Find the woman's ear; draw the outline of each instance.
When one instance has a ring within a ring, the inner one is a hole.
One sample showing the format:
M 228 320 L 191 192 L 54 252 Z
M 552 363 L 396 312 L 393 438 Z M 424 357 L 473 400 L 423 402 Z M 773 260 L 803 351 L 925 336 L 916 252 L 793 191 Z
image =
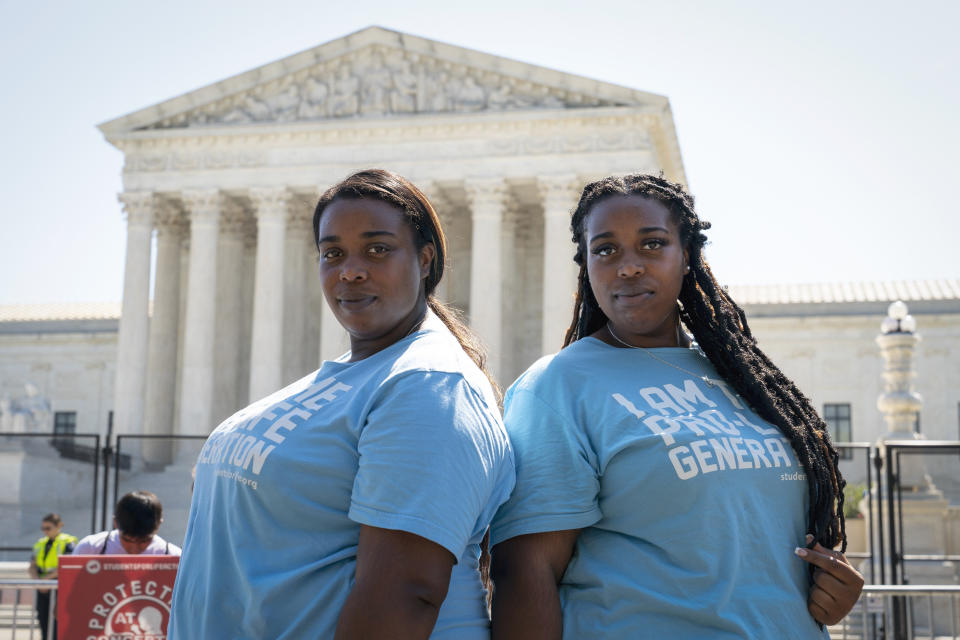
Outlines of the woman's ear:
M 436 255 L 435 245 L 431 242 L 426 244 L 420 249 L 419 256 L 419 263 L 421 275 L 421 279 L 427 278 L 430 274 L 431 266 Z

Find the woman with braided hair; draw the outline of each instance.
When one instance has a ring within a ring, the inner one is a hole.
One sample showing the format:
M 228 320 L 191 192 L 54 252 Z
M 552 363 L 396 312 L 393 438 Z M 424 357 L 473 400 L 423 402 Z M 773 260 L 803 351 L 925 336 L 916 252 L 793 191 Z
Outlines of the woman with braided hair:
M 843 481 L 826 427 L 807 399 L 759 349 L 740 308 L 714 278 L 702 252 L 709 224 L 698 219 L 691 197 L 677 184 L 648 174 L 608 178 L 586 185 L 571 222 L 580 272 L 574 316 L 561 351 L 538 361 L 513 384 L 505 399 L 505 421 L 516 455 L 517 486 L 493 522 L 493 638 L 824 638 L 823 625 L 839 621 L 855 604 L 864 581 L 834 546 L 844 547 Z

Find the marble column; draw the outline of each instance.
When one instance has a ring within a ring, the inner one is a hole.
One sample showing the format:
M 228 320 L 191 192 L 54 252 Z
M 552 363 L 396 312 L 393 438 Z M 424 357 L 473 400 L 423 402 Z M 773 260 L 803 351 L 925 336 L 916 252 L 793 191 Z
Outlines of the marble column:
M 255 216 L 249 215 L 244 226 L 243 241 L 243 251 L 241 261 L 239 278 L 241 283 L 239 312 L 240 316 L 240 341 L 237 346 L 239 363 L 238 375 L 238 398 L 244 401 L 249 402 L 250 363 L 252 332 L 254 288 L 256 268 L 257 233 Z
M 208 435 L 214 427 L 212 414 L 214 381 L 214 342 L 216 327 L 215 303 L 216 297 L 217 254 L 220 216 L 224 198 L 217 189 L 184 191 L 183 199 L 190 218 L 190 256 L 188 269 L 179 429 L 181 434 Z
M 537 180 L 538 189 L 543 203 L 543 273 L 541 339 L 541 353 L 546 354 L 558 351 L 562 346 L 565 333 L 570 323 L 577 285 L 579 268 L 573 260 L 575 248 L 572 242 L 571 217 L 580 195 L 580 184 L 574 175 L 558 176 L 540 176 Z
M 253 188 L 250 193 L 257 221 L 257 234 L 258 238 L 255 280 L 251 351 L 249 401 L 255 401 L 279 389 L 282 383 L 284 274 L 288 191 L 285 187 Z
M 212 413 L 213 421 L 216 425 L 247 404 L 247 395 L 240 395 L 241 387 L 247 386 L 240 380 L 243 352 L 240 346 L 243 334 L 244 314 L 242 285 L 244 249 L 244 239 L 247 229 L 247 214 L 238 202 L 230 200 L 225 203 L 221 214 L 217 258 L 216 315 L 214 392 Z
M 307 255 L 311 233 L 311 214 L 299 196 L 289 202 L 286 230 L 285 263 L 284 269 L 283 336 L 281 386 L 298 379 L 315 369 L 314 354 L 307 354 L 304 347 L 307 341 L 307 331 L 309 308 L 309 296 L 307 288 Z
M 313 237 L 312 224 L 313 213 L 320 195 L 320 190 L 314 186 L 310 188 L 301 188 L 298 192 L 298 207 L 306 213 L 304 243 L 301 268 L 304 278 L 305 314 L 303 344 L 299 345 L 303 364 L 307 367 L 306 371 L 316 370 L 321 362 L 320 351 L 322 308 L 326 305 L 319 276 L 318 261 L 318 251 Z
M 180 311 L 180 272 L 181 250 L 185 226 L 182 214 L 177 208 L 167 203 L 158 208 L 156 219 L 157 239 L 157 252 L 152 314 L 149 334 L 148 365 L 144 433 L 148 435 L 172 435 L 174 430 L 178 335 Z M 144 461 L 148 466 L 159 467 L 170 463 L 172 459 L 172 441 L 161 439 L 144 440 L 141 448 Z
M 501 236 L 504 213 L 504 205 L 508 190 L 504 179 L 467 180 L 465 187 L 472 220 L 472 248 L 470 286 L 470 321 L 473 328 L 487 347 L 489 369 L 494 376 L 501 374 L 502 317 L 501 311 L 502 299 L 502 255 Z
M 118 434 L 141 434 L 143 429 L 147 362 L 149 319 L 148 312 L 154 203 L 153 194 L 149 192 L 127 192 L 119 195 L 127 220 L 127 237 L 122 308 L 118 339 L 116 375 L 114 390 L 114 418 L 113 433 Z

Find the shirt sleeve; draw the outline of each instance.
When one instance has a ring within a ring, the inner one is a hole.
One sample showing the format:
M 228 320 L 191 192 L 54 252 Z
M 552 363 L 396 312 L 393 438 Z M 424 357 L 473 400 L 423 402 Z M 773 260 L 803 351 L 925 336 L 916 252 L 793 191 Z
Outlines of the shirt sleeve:
M 82 539 L 76 544 L 71 552 L 72 555 L 90 555 L 100 553 L 100 548 L 96 547 L 91 539 L 91 535 Z
M 585 433 L 570 420 L 544 402 L 530 390 L 520 389 L 507 395 L 504 421 L 513 446 L 516 465 L 516 486 L 510 498 L 498 511 L 491 526 L 491 544 L 495 544 L 520 535 L 582 528 L 598 522 L 602 515 L 599 506 L 599 478 Z
M 349 517 L 360 524 L 416 534 L 446 548 L 459 560 L 479 526 L 485 529 L 487 522 L 478 522 L 502 478 L 508 445 L 497 414 L 459 374 L 415 371 L 403 374 L 384 384 L 362 428 L 358 441 L 359 465 L 353 488 Z

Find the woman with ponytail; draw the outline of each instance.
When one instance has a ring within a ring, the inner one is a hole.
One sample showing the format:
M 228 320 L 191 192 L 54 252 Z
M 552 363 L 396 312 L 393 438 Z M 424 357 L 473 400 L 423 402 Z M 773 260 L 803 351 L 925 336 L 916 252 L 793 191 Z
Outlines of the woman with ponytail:
M 311 374 L 234 415 L 215 430 L 200 455 L 193 504 L 173 600 L 170 638 L 314 638 L 489 639 L 489 618 L 483 578 L 488 524 L 515 484 L 512 451 L 499 417 L 499 395 L 484 368 L 483 349 L 457 316 L 432 295 L 443 274 L 446 244 L 436 213 L 423 193 L 406 179 L 381 169 L 354 174 L 321 195 L 312 220 L 323 290 L 333 314 L 350 336 L 350 351 Z
M 679 185 L 652 175 L 609 177 L 586 186 L 571 221 L 580 281 L 572 321 L 561 352 L 538 361 L 512 385 L 505 398 L 505 421 L 517 459 L 517 488 L 492 523 L 493 639 L 559 638 L 820 638 L 854 606 L 864 582 L 844 556 L 843 481 L 826 427 L 807 399 L 758 347 L 743 312 L 714 278 L 702 252 L 709 226 L 694 211 L 692 198 Z

